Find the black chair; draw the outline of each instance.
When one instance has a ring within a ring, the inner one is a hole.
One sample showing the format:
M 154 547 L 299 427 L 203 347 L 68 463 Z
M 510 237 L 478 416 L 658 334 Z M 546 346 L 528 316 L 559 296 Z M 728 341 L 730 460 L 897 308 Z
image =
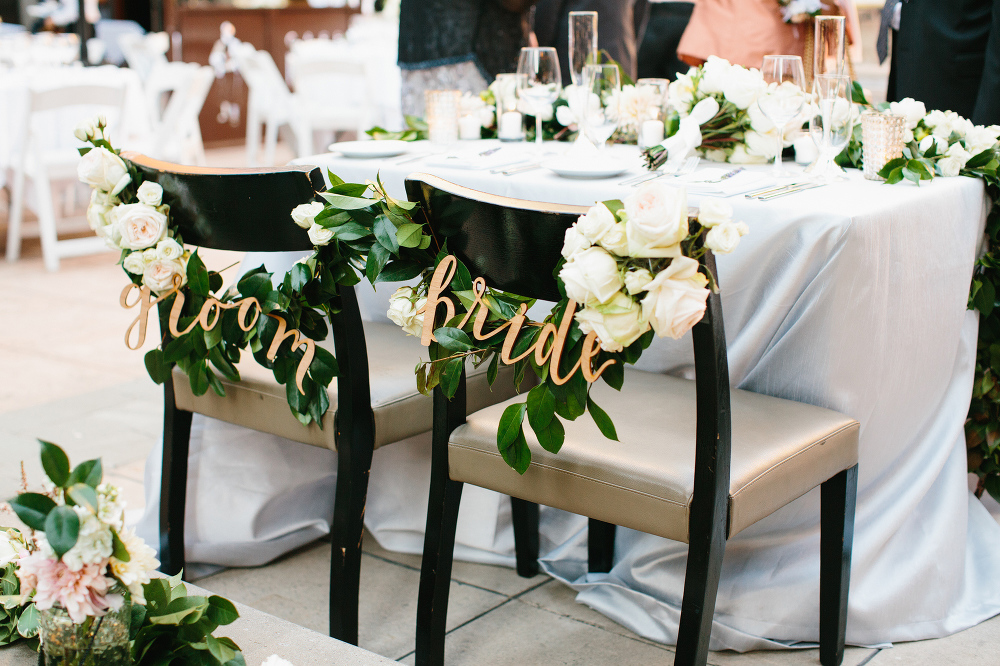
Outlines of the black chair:
M 416 338 L 404 336 L 395 324 L 362 322 L 354 288 L 340 287 L 338 314 L 329 318 L 333 340 L 320 343 L 334 350 L 341 373 L 329 390 L 331 406 L 323 418 L 323 425 L 302 426 L 290 411 L 283 386 L 277 383 L 271 372 L 247 356 L 239 365 L 241 380 L 233 383 L 220 377 L 227 393 L 223 398 L 210 391 L 199 397 L 192 393 L 187 377 L 176 368 L 164 387 L 164 430 L 160 516 L 161 571 L 172 575 L 184 569 L 184 527 L 189 439 L 192 413 L 198 413 L 299 442 L 338 450 L 338 476 L 333 520 L 330 601 L 330 636 L 356 645 L 358 634 L 358 602 L 363 520 L 373 449 L 432 429 L 432 399 L 417 392 L 413 369 L 416 360 L 427 353 Z M 163 186 L 173 219 L 186 244 L 207 248 L 248 252 L 311 251 L 313 247 L 305 231 L 293 224 L 289 215 L 294 206 L 311 201 L 324 186 L 321 170 L 313 167 L 221 169 L 175 165 L 128 152 L 122 154 L 145 178 Z M 537 508 L 515 500 L 519 519 L 516 540 L 521 573 L 537 573 Z M 474 397 L 469 402 L 481 407 L 514 395 L 510 372 L 490 391 L 483 366 L 471 379 Z M 166 335 L 166 311 L 160 310 L 161 332 Z
M 595 399 L 615 421 L 620 442 L 607 441 L 587 415 L 565 425 L 566 440 L 557 456 L 544 451 L 526 426 L 533 464 L 522 477 L 508 467 L 497 452 L 496 435 L 503 409 L 523 398 L 515 398 L 467 415 L 464 383 L 452 401 L 435 392 L 431 488 L 418 604 L 416 658 L 418 666 L 444 664 L 445 625 L 456 521 L 463 484 L 467 482 L 531 501 L 690 544 L 675 664 L 705 665 L 726 539 L 815 487 L 822 485 L 820 608 L 820 661 L 826 666 L 840 664 L 843 657 L 857 476 L 858 422 L 830 410 L 730 388 L 720 297 L 711 294 L 705 315 L 693 331 L 696 381 L 628 369 L 620 394 L 599 381 L 592 388 Z M 488 195 L 419 173 L 406 182 L 409 198 L 424 205 L 433 228 L 447 238 L 449 250 L 493 287 L 546 300 L 559 298 L 553 273 L 566 231 L 579 210 Z M 708 252 L 701 263 L 714 274 L 714 259 Z

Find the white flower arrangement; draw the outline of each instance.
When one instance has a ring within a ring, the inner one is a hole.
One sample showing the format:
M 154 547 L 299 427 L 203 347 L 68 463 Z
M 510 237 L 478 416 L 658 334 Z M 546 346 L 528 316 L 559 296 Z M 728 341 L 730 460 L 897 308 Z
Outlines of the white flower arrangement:
M 824 7 L 822 0 L 778 0 L 782 16 L 785 23 L 794 24 L 802 23 L 819 15 Z

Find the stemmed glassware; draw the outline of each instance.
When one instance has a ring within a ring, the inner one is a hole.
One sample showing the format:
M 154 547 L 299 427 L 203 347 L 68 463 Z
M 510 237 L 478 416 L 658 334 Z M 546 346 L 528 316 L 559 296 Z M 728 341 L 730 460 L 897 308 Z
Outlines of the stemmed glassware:
M 603 148 L 618 127 L 620 116 L 618 107 L 621 94 L 621 81 L 618 66 L 613 64 L 585 65 L 583 88 L 586 94 L 582 112 L 582 126 L 587 137 L 597 148 Z
M 777 130 L 777 141 L 774 172 L 779 177 L 787 175 L 782 168 L 783 139 L 786 126 L 800 114 L 806 101 L 806 96 L 803 90 L 805 77 L 801 57 L 786 55 L 769 55 L 764 57 L 761 71 L 767 87 L 758 98 L 757 103 L 764 115 L 773 122 Z
M 517 93 L 519 98 L 523 100 L 535 117 L 536 129 L 536 144 L 540 147 L 542 143 L 542 115 L 558 98 L 562 81 L 557 51 L 551 47 L 526 47 L 521 49 L 518 67 Z
M 810 134 L 818 149 L 818 159 L 805 170 L 817 180 L 823 182 L 830 182 L 845 178 L 844 171 L 834 162 L 834 158 L 842 151 L 850 139 L 854 125 L 854 115 L 851 100 L 851 77 L 836 75 L 819 75 L 814 78 L 813 89 L 815 107 L 809 121 Z
M 812 76 L 831 75 L 841 76 L 846 74 L 846 63 L 845 16 L 817 16 L 814 20 L 814 47 Z
M 568 39 L 570 75 L 573 87 L 567 96 L 567 100 L 570 110 L 582 129 L 582 113 L 586 98 L 584 90 L 584 67 L 588 64 L 597 63 L 598 47 L 597 37 L 598 17 L 597 11 L 574 11 L 569 13 L 568 24 Z M 578 138 L 584 137 L 584 133 L 580 131 Z

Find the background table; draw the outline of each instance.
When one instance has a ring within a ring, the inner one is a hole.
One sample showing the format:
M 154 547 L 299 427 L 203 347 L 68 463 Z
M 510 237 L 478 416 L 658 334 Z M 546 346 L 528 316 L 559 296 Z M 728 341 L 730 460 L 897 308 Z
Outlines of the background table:
M 766 203 L 732 197 L 736 217 L 752 229 L 734 255 L 718 257 L 732 386 L 836 409 L 861 421 L 860 483 L 848 634 L 849 643 L 870 644 L 935 637 L 963 629 L 1000 612 L 1000 528 L 968 490 L 963 429 L 974 371 L 977 317 L 965 309 L 969 284 L 988 206 L 980 181 L 942 177 L 929 184 L 888 186 L 863 180 L 857 171 L 846 181 Z M 726 550 L 711 649 L 749 650 L 818 639 L 819 493 L 812 492 L 733 538 Z M 687 546 L 628 530 L 619 530 L 614 568 L 609 574 L 587 575 L 585 519 L 548 509 L 542 511 L 545 570 L 579 589 L 578 599 L 643 635 L 662 642 L 675 642 Z M 305 160 L 356 183 L 380 175 L 392 196 L 404 197 L 403 179 L 410 172 L 424 171 L 494 194 L 573 204 L 626 196 L 633 190 L 616 185 L 624 176 L 598 181 L 571 181 L 540 170 L 507 177 L 476 171 L 325 155 Z M 384 547 L 421 552 L 430 440 L 423 437 L 378 450 L 373 467 L 366 523 Z M 490 492 L 468 487 L 460 520 L 460 557 L 509 563 L 513 545 L 507 501 Z M 209 505 L 220 474 L 226 474 L 226 446 L 247 446 L 227 425 L 207 423 L 200 450 L 219 462 L 202 466 L 191 506 Z M 683 369 L 691 363 L 690 337 L 678 342 L 656 340 L 638 366 L 655 372 Z M 391 288 L 362 294 L 368 317 L 379 317 Z

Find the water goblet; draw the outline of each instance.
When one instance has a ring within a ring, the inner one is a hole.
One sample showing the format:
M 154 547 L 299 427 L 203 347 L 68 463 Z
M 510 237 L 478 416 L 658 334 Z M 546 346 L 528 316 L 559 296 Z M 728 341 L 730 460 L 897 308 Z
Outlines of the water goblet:
M 618 127 L 620 118 L 618 106 L 621 94 L 621 86 L 620 71 L 616 65 L 587 65 L 584 69 L 586 98 L 583 110 L 582 125 L 587 138 L 596 146 L 602 149 Z
M 833 160 L 848 143 L 853 132 L 854 124 L 854 111 L 851 99 L 851 81 L 849 76 L 827 75 L 819 75 L 814 78 L 813 89 L 814 106 L 810 115 L 809 126 L 810 135 L 817 147 L 818 155 L 817 160 L 807 167 L 806 172 L 820 182 L 832 182 L 846 178 L 843 170 Z
M 758 108 L 775 126 L 777 131 L 774 176 L 781 177 L 788 175 L 782 168 L 782 153 L 784 145 L 784 133 L 787 125 L 801 113 L 806 100 L 803 90 L 805 76 L 800 56 L 784 55 L 769 55 L 764 57 L 761 70 L 763 79 L 767 86 L 757 99 Z
M 542 122 L 542 114 L 551 109 L 559 94 L 561 86 L 561 73 L 556 49 L 550 47 L 526 47 L 521 49 L 517 72 L 519 76 L 517 82 L 518 97 L 525 102 L 526 110 L 534 115 L 536 127 L 536 145 L 540 147 L 543 141 Z

